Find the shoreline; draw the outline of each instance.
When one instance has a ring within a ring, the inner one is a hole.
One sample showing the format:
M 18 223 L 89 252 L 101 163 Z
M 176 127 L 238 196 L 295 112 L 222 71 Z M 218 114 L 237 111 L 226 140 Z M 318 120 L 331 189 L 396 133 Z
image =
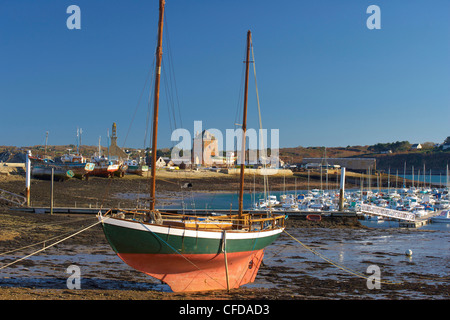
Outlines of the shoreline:
M 126 175 L 122 178 L 116 177 L 112 178 L 90 177 L 89 180 L 70 179 L 64 182 L 54 181 L 54 206 L 65 207 L 87 207 L 97 205 L 105 207 L 119 207 L 119 203 L 130 208 L 136 205 L 135 201 L 114 197 L 115 194 L 127 193 L 144 194 L 149 194 L 149 180 L 148 176 Z M 157 177 L 156 190 L 165 201 L 168 197 L 174 197 L 176 193 L 189 195 L 193 193 L 216 194 L 229 194 L 238 193 L 239 187 L 239 176 L 209 171 L 181 171 L 175 172 L 160 170 Z M 296 172 L 292 175 L 280 176 L 269 176 L 268 179 L 270 192 L 319 189 L 330 190 L 339 190 L 339 182 L 335 174 L 327 183 L 325 177 L 321 180 L 318 174 L 311 174 L 309 180 L 306 173 Z M 50 192 L 51 184 L 49 180 L 41 180 L 32 178 L 30 190 L 31 198 L 31 206 L 37 206 L 46 207 L 50 206 Z M 8 176 L 0 176 L 0 188 L 20 195 L 25 196 L 25 176 L 17 174 L 12 174 Z M 246 175 L 244 193 L 264 193 L 264 180 L 263 176 Z M 363 175 L 352 173 L 346 173 L 346 189 L 360 189 L 361 177 L 368 178 Z M 386 188 L 387 179 L 383 179 L 382 188 Z M 372 187 L 376 187 L 376 179 L 372 179 Z

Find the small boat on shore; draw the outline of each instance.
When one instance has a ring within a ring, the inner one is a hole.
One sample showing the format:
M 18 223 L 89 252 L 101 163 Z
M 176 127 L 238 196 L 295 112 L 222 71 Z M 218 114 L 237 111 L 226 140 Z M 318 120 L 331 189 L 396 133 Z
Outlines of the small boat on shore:
M 74 175 L 73 171 L 65 167 L 58 164 L 53 160 L 48 158 L 43 158 L 36 156 L 29 156 L 31 163 L 31 174 L 34 178 L 46 180 L 50 180 L 53 174 L 53 179 L 63 181 L 72 178 Z
M 61 181 L 69 179 L 73 177 L 74 175 L 73 171 L 64 169 L 59 166 L 56 166 L 52 164 L 44 164 L 40 165 L 32 166 L 31 175 L 35 178 L 46 180 L 50 180 L 53 174 L 54 180 L 58 180 Z M 53 172 L 52 171 L 53 168 Z
M 322 220 L 322 216 L 319 214 L 310 214 L 306 216 L 306 219 L 310 221 L 320 221 Z
M 147 165 L 141 164 L 136 160 L 132 159 L 130 160 L 125 161 L 125 163 L 128 167 L 127 168 L 127 173 L 141 175 L 141 176 L 145 173 L 143 172 L 148 172 L 149 167 Z
M 89 176 L 112 177 L 115 173 L 115 172 L 119 170 L 120 166 L 119 164 L 116 164 L 111 161 L 106 157 L 105 156 L 101 156 L 99 157 L 95 157 L 90 160 L 95 164 L 95 166 L 92 171 L 89 172 Z
M 52 169 L 53 167 L 54 180 L 65 180 L 73 177 L 83 179 L 87 177 L 88 173 L 94 169 L 95 165 L 89 162 L 80 154 L 72 154 L 68 153 L 55 160 L 48 158 L 43 158 L 36 156 L 30 156 L 29 158 L 31 162 L 32 170 L 32 174 L 35 178 L 44 179 L 51 179 Z
M 79 179 L 83 179 L 87 178 L 89 173 L 95 168 L 95 164 L 87 161 L 87 159 L 80 154 L 69 154 L 64 155 L 59 158 L 60 162 L 59 165 L 63 168 L 70 170 L 74 173 L 74 177 Z

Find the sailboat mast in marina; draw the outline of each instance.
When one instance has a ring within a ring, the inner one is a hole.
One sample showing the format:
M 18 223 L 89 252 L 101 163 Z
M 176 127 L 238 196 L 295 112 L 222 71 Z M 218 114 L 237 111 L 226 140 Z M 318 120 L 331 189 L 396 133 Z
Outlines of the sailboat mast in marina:
M 284 229 L 285 215 L 273 213 L 248 213 L 243 210 L 244 172 L 245 160 L 245 139 L 247 108 L 248 74 L 249 55 L 251 43 L 251 32 L 247 32 L 247 51 L 243 131 L 242 160 L 241 166 L 239 211 L 237 215 L 209 216 L 198 217 L 193 215 L 172 214 L 159 211 L 156 207 L 156 161 L 159 96 L 159 81 L 161 72 L 163 20 L 165 0 L 160 0 L 158 32 L 157 57 L 153 122 L 152 177 L 150 191 L 150 209 L 130 211 L 117 209 L 117 214 L 111 210 L 104 215 L 98 213 L 105 236 L 115 253 L 127 264 L 137 270 L 147 274 L 168 284 L 174 292 L 221 290 L 236 288 L 254 281 L 262 261 L 265 247 L 274 242 Z

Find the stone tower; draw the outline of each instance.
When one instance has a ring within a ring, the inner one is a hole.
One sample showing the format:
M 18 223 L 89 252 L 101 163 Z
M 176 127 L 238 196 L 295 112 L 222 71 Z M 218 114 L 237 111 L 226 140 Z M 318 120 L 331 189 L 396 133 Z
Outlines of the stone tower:
M 109 157 L 113 159 L 115 159 L 114 158 L 123 160 L 128 158 L 128 156 L 117 144 L 117 128 L 116 123 L 113 123 L 112 128 L 111 143 L 109 147 Z

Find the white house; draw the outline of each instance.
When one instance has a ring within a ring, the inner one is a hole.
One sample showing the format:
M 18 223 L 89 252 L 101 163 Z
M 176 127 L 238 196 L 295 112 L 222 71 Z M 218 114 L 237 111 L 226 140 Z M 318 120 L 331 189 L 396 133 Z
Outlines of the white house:
M 166 157 L 159 157 L 156 162 L 156 166 L 157 168 L 161 168 L 166 166 L 170 164 L 171 161 L 170 158 Z

